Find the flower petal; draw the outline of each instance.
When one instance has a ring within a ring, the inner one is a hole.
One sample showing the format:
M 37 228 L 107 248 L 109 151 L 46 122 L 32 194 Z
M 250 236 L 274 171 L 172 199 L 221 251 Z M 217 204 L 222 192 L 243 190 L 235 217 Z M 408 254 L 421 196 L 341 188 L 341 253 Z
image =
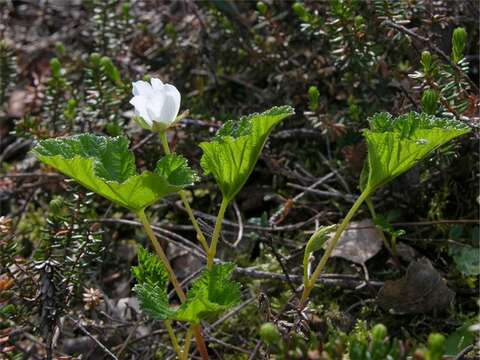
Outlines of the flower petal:
M 164 86 L 164 102 L 159 117 L 160 121 L 165 123 L 170 124 L 175 120 L 178 114 L 180 108 L 181 96 L 179 92 L 174 85 L 166 84 Z
M 164 86 L 162 81 L 160 79 L 156 78 L 151 78 L 151 84 L 152 88 L 156 91 L 162 91 Z
M 135 108 L 135 114 L 138 116 L 142 117 L 147 124 L 151 126 L 153 122 L 153 120 L 150 116 L 147 110 L 147 98 L 143 96 L 135 96 L 130 100 L 130 104 L 132 104 Z
M 132 83 L 132 92 L 134 96 L 138 96 L 139 95 L 143 96 L 147 96 L 151 94 L 153 91 L 152 87 L 148 82 L 144 81 L 137 81 Z

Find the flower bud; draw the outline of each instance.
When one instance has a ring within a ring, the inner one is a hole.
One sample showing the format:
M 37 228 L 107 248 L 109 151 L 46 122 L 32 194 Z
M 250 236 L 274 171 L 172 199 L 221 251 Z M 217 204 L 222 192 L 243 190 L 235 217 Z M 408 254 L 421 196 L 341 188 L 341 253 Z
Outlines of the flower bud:
M 260 336 L 263 341 L 269 345 L 273 345 L 279 342 L 281 338 L 280 332 L 279 331 L 276 326 L 272 323 L 268 322 L 263 324 L 260 329 Z
M 424 72 L 427 74 L 428 74 L 431 72 L 433 64 L 432 59 L 431 53 L 428 51 L 423 51 L 421 55 L 421 63 L 423 67 Z
M 49 209 L 52 214 L 56 216 L 57 216 L 61 213 L 64 203 L 64 201 L 63 197 L 59 196 L 55 196 L 49 203 Z
M 463 54 L 467 41 L 467 34 L 466 30 L 462 27 L 459 27 L 454 30 L 452 38 L 452 58 L 453 62 L 457 63 L 463 58 Z
M 444 352 L 445 348 L 445 338 L 442 334 L 436 333 L 431 333 L 428 339 L 429 356 L 429 360 L 440 360 Z
M 61 75 L 61 64 L 58 58 L 52 58 L 50 61 L 50 67 L 53 77 L 60 77 Z
M 59 55 L 64 56 L 66 52 L 65 45 L 61 42 L 57 42 L 55 45 L 55 49 Z
M 93 52 L 95 53 L 90 54 L 90 61 L 92 65 L 97 66 L 98 66 L 101 58 L 101 55 L 97 53 Z
M 309 107 L 311 111 L 316 111 L 318 107 L 319 98 L 320 94 L 318 88 L 315 86 L 310 86 L 308 90 L 309 100 Z
M 296 2 L 292 5 L 292 10 L 293 10 L 295 14 L 301 18 L 305 16 L 306 14 L 306 10 L 302 3 Z
M 259 13 L 263 15 L 265 15 L 267 13 L 268 9 L 268 7 L 264 2 L 260 1 L 258 3 L 257 1 L 256 7 Z
M 357 28 L 363 27 L 362 26 L 364 23 L 364 18 L 360 15 L 359 15 L 354 18 L 354 23 Z
M 386 327 L 382 324 L 376 324 L 372 329 L 372 339 L 377 342 L 383 342 L 388 332 Z

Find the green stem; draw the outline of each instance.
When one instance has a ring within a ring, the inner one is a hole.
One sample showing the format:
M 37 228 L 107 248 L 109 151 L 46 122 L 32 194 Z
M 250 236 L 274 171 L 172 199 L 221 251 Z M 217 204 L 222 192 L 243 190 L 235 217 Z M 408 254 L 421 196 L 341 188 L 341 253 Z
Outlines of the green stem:
M 211 269 L 213 265 L 215 255 L 216 255 L 217 246 L 220 235 L 222 224 L 224 217 L 227 206 L 228 208 L 229 201 L 224 197 L 222 200 L 219 211 L 217 216 L 214 230 L 211 242 L 210 247 L 207 253 L 207 269 Z
M 191 340 L 193 332 L 192 331 L 192 327 L 190 326 L 187 331 L 184 342 L 183 351 L 183 360 L 188 360 L 188 357 L 190 349 Z
M 171 321 L 167 320 L 165 320 L 164 323 L 171 341 L 178 358 L 180 360 L 184 357 L 183 356 L 182 352 L 178 343 L 178 341 L 174 333 L 171 323 Z
M 206 252 L 208 252 L 209 247 L 205 237 L 194 215 L 187 198 L 184 190 L 180 190 L 179 193 L 181 199 L 184 205 L 185 209 L 186 210 L 190 220 L 197 234 L 197 238 L 200 243 L 205 251 Z
M 353 205 L 339 226 L 333 238 L 329 241 L 328 246 L 325 252 L 311 277 L 306 281 L 301 298 L 300 303 L 300 307 L 304 306 L 318 278 L 326 265 L 327 262 L 341 235 L 348 225 L 351 220 L 362 204 L 369 195 L 369 192 L 362 192 Z
M 153 246 L 157 254 L 164 265 L 169 275 L 169 279 L 182 303 L 186 301 L 186 296 L 178 281 L 178 280 L 163 249 L 158 241 L 148 220 L 144 212 L 144 210 L 140 210 L 137 215 L 141 222 L 144 227 L 145 231 Z
M 163 131 L 159 132 L 159 133 L 163 149 L 166 155 L 171 154 L 167 137 L 166 131 Z
M 208 252 L 209 247 L 205 237 L 194 215 L 187 198 L 184 190 L 180 190 L 179 193 L 181 199 L 184 205 L 185 209 L 194 228 L 197 234 L 197 238 L 204 250 Z M 166 131 L 159 132 L 159 133 L 163 149 L 165 154 L 171 154 L 171 152 L 167 138 Z
M 392 235 L 391 240 L 391 250 L 390 248 L 392 254 L 394 258 L 397 258 L 397 248 L 396 243 L 397 237 L 394 235 Z
M 166 255 L 157 239 L 149 222 L 144 212 L 144 210 L 140 210 L 137 215 L 144 227 L 145 231 L 151 242 L 157 254 L 164 265 L 169 275 L 169 278 L 182 304 L 186 301 L 186 296 L 174 272 Z M 201 355 L 203 360 L 208 360 L 208 351 L 205 353 L 206 347 L 202 333 L 199 325 L 194 325 L 193 328 L 197 344 L 198 349 Z

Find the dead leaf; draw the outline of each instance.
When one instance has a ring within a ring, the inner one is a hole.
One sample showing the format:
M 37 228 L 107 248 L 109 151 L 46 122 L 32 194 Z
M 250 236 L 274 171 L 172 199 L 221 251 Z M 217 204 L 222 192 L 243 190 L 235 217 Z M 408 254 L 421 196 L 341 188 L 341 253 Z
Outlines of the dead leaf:
M 375 226 L 371 218 L 356 222 L 351 222 L 349 228 L 344 231 L 332 253 L 332 256 L 339 257 L 358 264 L 363 265 L 368 260 L 377 254 L 380 250 L 382 246 L 382 233 Z
M 355 173 L 359 174 L 362 170 L 367 151 L 367 147 L 364 141 L 359 142 L 351 145 L 345 146 L 342 152 L 348 165 L 353 169 Z
M 427 258 L 422 258 L 411 263 L 408 268 L 405 276 L 398 280 L 390 281 L 386 281 L 384 285 L 380 290 L 377 296 L 377 302 L 380 307 L 394 314 L 404 314 L 427 313 L 433 311 L 439 311 L 445 309 L 453 301 L 455 294 L 452 290 L 448 288 L 445 281 Z
M 409 245 L 403 242 L 399 242 L 396 247 L 396 251 L 399 258 L 408 263 L 409 263 L 415 260 L 418 256 L 418 252 L 413 248 Z

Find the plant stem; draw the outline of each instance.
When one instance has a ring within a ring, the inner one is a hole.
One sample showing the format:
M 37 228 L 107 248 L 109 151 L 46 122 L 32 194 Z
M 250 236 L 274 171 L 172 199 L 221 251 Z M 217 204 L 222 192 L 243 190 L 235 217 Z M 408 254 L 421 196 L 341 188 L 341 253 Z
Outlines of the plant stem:
M 194 228 L 197 234 L 197 238 L 204 250 L 208 252 L 209 247 L 205 237 L 196 219 L 190 206 L 184 190 L 180 190 L 179 193 L 181 199 L 184 205 L 185 209 Z M 167 138 L 166 131 L 161 131 L 159 133 L 163 149 L 166 155 L 171 154 L 171 152 Z
M 190 348 L 191 341 L 192 335 L 192 327 L 190 326 L 187 331 L 184 342 L 183 351 L 183 360 L 188 360 L 188 356 Z
M 186 210 L 190 220 L 197 234 L 197 238 L 200 243 L 205 251 L 206 252 L 208 252 L 209 247 L 205 237 L 196 219 L 190 206 L 184 190 L 180 190 L 179 193 L 181 199 L 184 205 L 185 209 Z
M 157 239 L 145 214 L 143 210 L 140 210 L 137 215 L 141 222 L 144 227 L 145 231 L 151 242 L 157 254 L 164 265 L 169 275 L 169 278 L 179 298 L 182 303 L 186 301 L 186 296 L 178 281 L 174 272 L 166 255 Z
M 160 131 L 159 134 L 163 150 L 166 155 L 171 154 L 171 152 L 169 146 L 168 140 L 167 138 L 166 131 Z
M 329 241 L 328 246 L 325 252 L 310 279 L 305 283 L 302 295 L 300 301 L 300 307 L 304 306 L 311 292 L 315 285 L 316 281 L 320 275 L 324 268 L 343 231 L 346 229 L 349 223 L 364 201 L 369 196 L 368 192 L 364 191 L 357 199 L 339 226 L 333 238 Z
M 191 327 L 195 337 L 197 344 L 197 349 L 198 349 L 203 360 L 207 360 L 209 359 L 208 350 L 205 344 L 200 325 L 196 324 L 192 324 Z
M 177 338 L 174 333 L 170 320 L 165 320 L 164 323 L 165 326 L 173 346 L 179 360 L 181 360 L 183 357 L 182 351 L 179 346 Z
M 394 258 L 397 259 L 397 248 L 396 244 L 397 236 L 393 235 L 391 237 L 391 249 L 390 249 Z
M 146 233 L 148 237 L 152 243 L 157 254 L 164 265 L 169 275 L 169 278 L 181 302 L 184 303 L 186 300 L 186 296 L 177 279 L 168 259 L 156 237 L 150 224 L 144 212 L 144 210 L 140 210 L 137 215 L 141 222 L 144 227 Z M 196 340 L 198 349 L 201 355 L 203 360 L 208 360 L 208 352 L 202 335 L 200 325 L 192 325 Z
M 213 265 L 214 258 L 216 254 L 217 246 L 220 235 L 222 224 L 224 217 L 227 206 L 228 208 L 229 201 L 224 197 L 222 200 L 218 214 L 216 220 L 215 226 L 210 245 L 210 247 L 207 253 L 207 269 L 211 269 Z

